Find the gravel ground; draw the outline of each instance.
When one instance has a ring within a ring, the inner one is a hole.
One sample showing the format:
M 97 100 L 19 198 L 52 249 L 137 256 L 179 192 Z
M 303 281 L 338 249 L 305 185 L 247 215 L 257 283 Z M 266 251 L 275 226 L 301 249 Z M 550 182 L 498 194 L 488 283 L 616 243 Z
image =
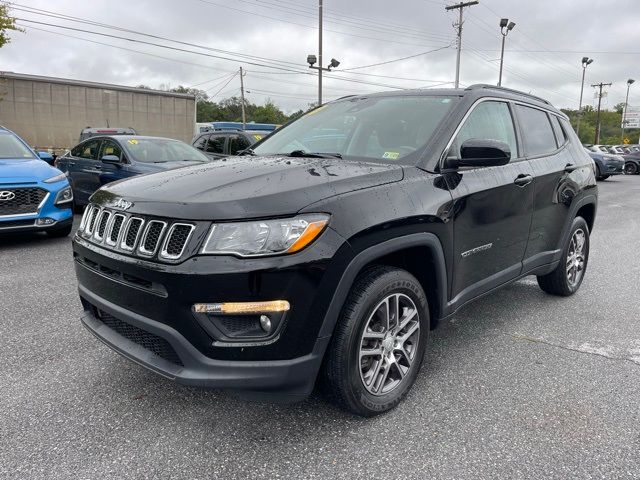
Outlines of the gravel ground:
M 434 332 L 421 375 L 406 401 L 386 416 L 365 420 L 341 412 L 316 395 L 302 403 L 286 406 L 242 402 L 229 393 L 183 388 L 148 372 L 113 353 L 82 328 L 69 239 L 52 240 L 38 235 L 0 240 L 0 353 L 0 478 L 193 478 L 335 478 L 364 479 L 445 478 L 468 479 L 501 478 L 640 478 L 640 215 L 640 177 L 615 177 L 599 183 L 600 200 L 588 271 L 580 292 L 567 300 L 545 295 L 529 277 L 468 306 Z

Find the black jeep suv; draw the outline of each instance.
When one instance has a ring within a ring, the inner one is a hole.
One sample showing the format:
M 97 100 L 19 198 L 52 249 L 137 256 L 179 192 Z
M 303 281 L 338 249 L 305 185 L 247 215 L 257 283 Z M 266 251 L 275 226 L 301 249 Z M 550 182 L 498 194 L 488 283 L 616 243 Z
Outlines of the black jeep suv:
M 133 178 L 105 186 L 93 195 L 72 244 L 86 328 L 110 347 L 135 362 L 182 384 L 239 390 L 248 395 L 300 399 L 309 394 L 318 378 L 328 395 L 340 406 L 364 416 L 385 412 L 400 402 L 417 378 L 432 327 L 471 300 L 526 275 L 536 275 L 542 290 L 564 297 L 578 291 L 586 270 L 597 199 L 594 166 L 564 115 L 540 98 L 502 88 L 479 85 L 460 90 L 407 91 L 347 97 L 317 108 L 259 142 L 242 157 Z

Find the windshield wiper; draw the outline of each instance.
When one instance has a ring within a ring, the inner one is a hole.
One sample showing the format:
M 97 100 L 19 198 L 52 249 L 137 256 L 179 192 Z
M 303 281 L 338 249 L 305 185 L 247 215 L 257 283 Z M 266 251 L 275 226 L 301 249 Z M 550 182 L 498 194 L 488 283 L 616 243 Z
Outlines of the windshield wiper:
M 236 153 L 237 156 L 243 156 L 245 155 L 256 156 L 256 153 L 251 148 L 247 148 L 242 150 L 241 150 Z
M 302 150 L 294 150 L 287 155 L 290 157 L 294 157 L 317 158 L 342 158 L 342 154 L 338 153 L 311 152 L 306 152 Z

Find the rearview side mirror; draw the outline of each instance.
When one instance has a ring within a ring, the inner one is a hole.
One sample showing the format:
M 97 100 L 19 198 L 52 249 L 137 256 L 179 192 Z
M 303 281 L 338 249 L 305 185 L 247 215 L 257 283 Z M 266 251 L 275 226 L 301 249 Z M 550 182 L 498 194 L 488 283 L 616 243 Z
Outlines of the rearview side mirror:
M 106 155 L 101 158 L 101 161 L 104 163 L 111 164 L 115 164 L 119 165 L 120 163 L 120 159 L 118 156 L 114 155 Z
M 45 151 L 38 151 L 37 153 L 39 158 L 44 161 L 50 165 L 54 165 L 54 157 L 49 153 Z
M 452 168 L 465 167 L 481 167 L 500 166 L 508 164 L 511 158 L 510 146 L 503 142 L 495 140 L 479 139 L 468 139 L 460 146 L 460 158 L 448 159 L 448 167 Z

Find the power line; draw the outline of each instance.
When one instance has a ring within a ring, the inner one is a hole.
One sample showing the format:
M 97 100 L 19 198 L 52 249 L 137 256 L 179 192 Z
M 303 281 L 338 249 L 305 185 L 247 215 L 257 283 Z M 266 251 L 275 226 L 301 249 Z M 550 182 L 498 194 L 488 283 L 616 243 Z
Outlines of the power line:
M 427 54 L 436 52 L 451 47 L 451 44 L 445 46 L 431 50 L 403 57 L 381 62 L 372 64 L 343 69 L 339 70 L 343 72 L 350 71 L 368 68 L 393 63 L 423 56 Z

